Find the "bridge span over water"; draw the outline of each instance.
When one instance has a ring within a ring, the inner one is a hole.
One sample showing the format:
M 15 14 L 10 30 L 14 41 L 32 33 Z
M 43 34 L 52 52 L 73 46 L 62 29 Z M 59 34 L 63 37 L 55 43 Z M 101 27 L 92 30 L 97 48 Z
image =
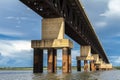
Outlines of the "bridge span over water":
M 98 66 L 98 64 L 102 64 L 102 63 L 107 64 L 103 66 L 106 66 L 110 63 L 102 46 L 89 20 L 84 10 L 84 9 L 79 0 L 19 0 L 22 2 L 27 6 L 37 13 L 39 15 L 43 17 L 42 24 L 42 40 L 33 40 L 32 43 L 32 48 L 34 48 L 34 54 L 36 53 L 36 55 L 34 55 L 34 68 L 34 72 L 42 72 L 42 68 L 44 68 L 39 66 L 43 66 L 42 59 L 43 59 L 41 56 L 44 56 L 41 54 L 42 55 L 37 54 L 38 53 L 42 53 L 43 51 L 41 50 L 46 49 L 48 49 L 48 71 L 51 72 L 55 72 L 56 70 L 56 49 L 58 48 L 62 48 L 63 50 L 63 72 L 70 72 L 71 67 L 71 51 L 72 45 L 73 45 L 71 41 L 67 39 L 64 39 L 64 33 L 68 35 L 70 37 L 81 46 L 80 56 L 75 58 L 77 59 L 77 62 L 78 72 L 80 69 L 80 60 L 85 60 L 84 62 L 86 63 L 86 60 L 91 60 L 95 61 L 97 65 Z M 51 28 L 54 27 L 55 31 L 60 31 L 59 36 L 61 37 L 55 37 L 55 35 L 54 34 L 54 38 L 48 37 L 47 35 L 51 34 L 49 33 L 58 34 Z M 62 42 L 66 42 L 66 45 L 62 45 Z M 61 29 L 58 30 L 58 27 L 57 28 L 54 26 L 58 26 Z M 37 60 L 38 57 L 35 57 L 35 56 L 39 56 L 39 58 L 41 58 L 41 60 L 39 59 Z M 51 46 L 46 45 L 42 45 L 45 44 L 47 43 Z M 63 26 L 60 26 L 58 25 L 61 24 Z M 50 28 L 52 31 L 53 32 L 50 32 Z M 58 44 L 58 43 L 61 45 L 55 45 Z M 66 53 L 68 53 L 67 57 L 66 54 Z M 55 43 L 57 43 L 56 44 L 52 44 Z M 52 26 L 52 27 L 51 27 L 48 26 Z M 97 62 L 99 63 L 97 64 Z M 63 23 L 65 24 L 62 24 Z M 39 63 L 40 62 L 42 63 Z M 99 67 L 100 69 L 100 66 Z

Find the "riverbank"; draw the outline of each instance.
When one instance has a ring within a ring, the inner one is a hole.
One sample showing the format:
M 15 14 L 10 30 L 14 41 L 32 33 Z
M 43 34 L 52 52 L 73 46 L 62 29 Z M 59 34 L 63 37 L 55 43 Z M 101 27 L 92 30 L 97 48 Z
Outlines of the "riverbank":
M 33 70 L 33 68 L 31 67 L 1 67 L 0 70 Z
M 33 70 L 33 67 L 0 67 L 0 70 Z M 72 70 L 76 70 L 78 69 L 74 66 L 73 65 Z M 61 70 L 63 68 L 61 67 L 57 67 L 57 70 Z M 47 67 L 42 68 L 45 70 L 47 70 Z

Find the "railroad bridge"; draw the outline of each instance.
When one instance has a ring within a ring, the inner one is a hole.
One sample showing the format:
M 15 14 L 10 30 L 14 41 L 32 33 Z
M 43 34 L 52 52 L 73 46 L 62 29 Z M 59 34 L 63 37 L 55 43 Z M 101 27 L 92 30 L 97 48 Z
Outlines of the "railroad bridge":
M 88 64 L 88 59 L 90 62 L 91 70 L 95 70 L 93 68 L 96 66 L 97 69 L 111 69 L 112 67 L 100 42 L 98 39 L 96 34 L 84 10 L 84 9 L 79 0 L 19 0 L 34 11 L 39 15 L 43 17 L 42 22 L 42 39 L 40 40 L 33 40 L 31 41 L 32 45 L 32 48 L 34 48 L 34 63 L 33 68 L 34 73 L 39 73 L 43 72 L 43 50 L 46 49 L 47 49 L 48 53 L 48 72 L 56 72 L 57 68 L 56 64 L 57 54 L 57 49 L 62 49 L 62 71 L 66 73 L 67 72 L 71 72 L 71 50 L 73 46 L 73 44 L 71 40 L 67 39 L 64 38 L 64 34 L 68 35 L 70 37 L 76 42 L 80 45 L 80 56 L 78 56 L 76 57 L 77 61 L 77 70 L 80 71 L 81 71 L 81 60 L 84 60 L 84 65 Z

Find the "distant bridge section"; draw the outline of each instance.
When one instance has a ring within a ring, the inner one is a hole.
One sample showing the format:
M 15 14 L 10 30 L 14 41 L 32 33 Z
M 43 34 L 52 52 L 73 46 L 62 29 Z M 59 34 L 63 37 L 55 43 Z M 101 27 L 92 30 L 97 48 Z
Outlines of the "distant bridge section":
M 91 24 L 88 19 L 88 17 L 87 17 L 82 5 L 81 4 L 79 0 L 19 0 L 29 7 L 38 14 L 44 18 L 49 18 L 64 17 L 65 21 L 65 33 L 75 41 L 79 44 L 82 45 L 90 45 L 92 49 L 92 54 L 98 54 L 100 55 L 100 59 L 101 57 L 105 63 L 109 63 L 109 61 L 104 50 L 101 45 L 101 44 L 96 35 L 96 34 L 93 29 Z

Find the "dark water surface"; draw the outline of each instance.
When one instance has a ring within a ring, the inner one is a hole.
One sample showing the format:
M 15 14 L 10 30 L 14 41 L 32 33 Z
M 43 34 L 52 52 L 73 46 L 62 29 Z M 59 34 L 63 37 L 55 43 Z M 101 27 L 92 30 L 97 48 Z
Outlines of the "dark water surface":
M 53 74 L 49 73 L 46 72 L 48 71 L 44 71 L 44 73 L 40 74 L 33 74 L 33 72 L 31 71 L 17 71 L 7 70 L 5 71 L 0 71 L 0 80 L 120 80 L 120 71 L 118 70 L 105 71 L 91 72 L 86 72 L 88 73 L 84 72 L 78 72 L 74 70 L 73 69 L 72 73 L 67 74 L 63 74 L 61 71 L 57 71 L 59 72 Z

